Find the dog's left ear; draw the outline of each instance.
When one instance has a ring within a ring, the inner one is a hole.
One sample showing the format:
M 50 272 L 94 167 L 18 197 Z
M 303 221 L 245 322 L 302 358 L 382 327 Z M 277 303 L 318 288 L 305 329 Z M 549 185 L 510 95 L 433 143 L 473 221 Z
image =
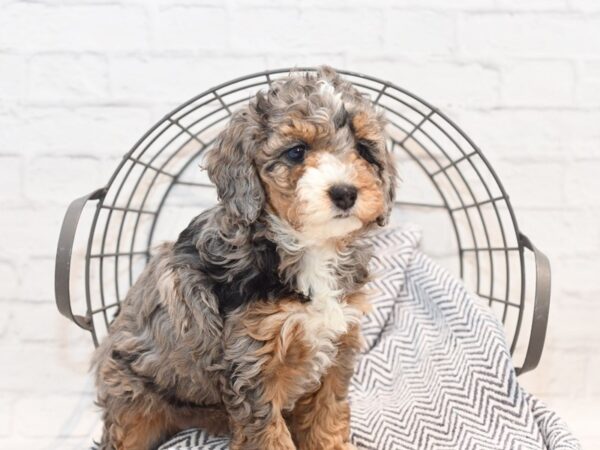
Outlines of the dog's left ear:
M 230 216 L 245 225 L 249 225 L 257 220 L 263 209 L 265 201 L 265 196 L 252 156 L 256 150 L 254 147 L 255 139 L 252 134 L 256 128 L 252 126 L 247 110 L 240 110 L 233 115 L 227 127 L 217 138 L 212 148 L 208 151 L 204 165 L 212 182 L 216 185 L 218 196 Z
M 385 214 L 379 217 L 377 220 L 378 225 L 384 226 L 388 223 L 394 206 L 397 177 L 398 178 L 396 169 L 394 156 L 390 150 L 386 148 L 386 155 L 384 167 L 385 187 L 387 191 L 387 195 L 386 200 L 387 206 Z

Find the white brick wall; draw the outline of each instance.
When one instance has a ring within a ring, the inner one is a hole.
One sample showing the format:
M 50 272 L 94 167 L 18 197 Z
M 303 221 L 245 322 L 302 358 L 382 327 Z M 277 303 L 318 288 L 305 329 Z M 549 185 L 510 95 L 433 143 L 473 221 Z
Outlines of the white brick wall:
M 46 0 L 34 1 L 0 0 L 0 309 L 0 448 L 10 450 L 40 448 L 84 448 L 95 423 L 87 371 L 90 347 L 86 336 L 58 316 L 53 305 L 53 257 L 62 216 L 70 200 L 103 184 L 122 153 L 169 108 L 212 85 L 236 76 L 268 68 L 326 63 L 395 81 L 448 112 L 477 142 L 496 167 L 513 201 L 522 228 L 549 256 L 553 265 L 553 300 L 549 333 L 542 364 L 536 372 L 521 379 L 525 386 L 561 412 L 588 448 L 595 448 L 600 435 L 595 418 L 600 417 L 600 302 L 600 73 L 600 2 L 596 0 L 308 0 L 304 3 L 288 0 L 129 0 Z

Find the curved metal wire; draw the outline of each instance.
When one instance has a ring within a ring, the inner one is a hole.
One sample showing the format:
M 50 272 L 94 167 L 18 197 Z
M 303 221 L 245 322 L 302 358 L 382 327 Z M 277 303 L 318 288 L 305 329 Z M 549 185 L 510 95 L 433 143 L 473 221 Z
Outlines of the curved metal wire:
M 398 208 L 413 208 L 443 212 L 451 222 L 460 276 L 464 276 L 470 261 L 474 260 L 475 278 L 471 288 L 491 305 L 496 303 L 502 307 L 501 317 L 506 326 L 512 352 L 517 342 L 522 322 L 525 296 L 525 265 L 519 231 L 512 207 L 498 176 L 480 150 L 460 128 L 440 111 L 419 97 L 389 82 L 359 73 L 341 70 L 341 74 L 386 112 L 390 129 L 401 135 L 391 139 L 394 153 L 402 151 L 417 165 L 432 185 L 440 201 L 433 203 L 407 199 L 397 200 Z M 147 262 L 156 241 L 156 231 L 166 206 L 175 196 L 175 188 L 179 186 L 202 189 L 210 187 L 210 183 L 184 179 L 237 106 L 247 101 L 256 90 L 267 87 L 276 79 L 287 74 L 291 69 L 278 69 L 240 77 L 203 92 L 173 110 L 146 132 L 123 158 L 106 186 L 106 195 L 98 204 L 92 221 L 86 254 L 86 303 L 93 325 L 92 336 L 96 345 L 116 312 L 126 288 L 135 281 L 135 262 Z M 494 244 L 491 225 L 499 231 L 500 244 Z M 504 296 L 494 294 L 501 281 L 504 288 Z M 513 280 L 521 280 L 513 296 L 511 289 Z M 509 311 L 516 311 L 516 319 L 508 323 Z M 500 266 L 505 272 L 505 279 L 498 281 Z M 494 262 L 494 254 L 503 255 L 504 261 Z M 466 166 L 476 176 L 469 178 L 465 172 Z M 298 68 L 297 72 L 314 71 L 314 68 Z M 150 220 L 149 228 L 143 229 L 144 219 Z M 518 254 L 518 259 L 511 265 L 512 254 Z M 483 290 L 483 280 L 489 281 L 488 289 Z M 173 237 L 180 230 L 173 230 Z

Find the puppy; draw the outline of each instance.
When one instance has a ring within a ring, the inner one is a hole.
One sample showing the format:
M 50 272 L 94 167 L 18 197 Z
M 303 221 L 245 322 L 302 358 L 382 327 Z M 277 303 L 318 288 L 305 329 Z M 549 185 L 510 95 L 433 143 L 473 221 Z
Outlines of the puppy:
M 196 217 L 174 243 L 162 244 L 128 294 L 94 358 L 99 406 L 103 409 L 104 431 L 100 447 L 106 450 L 153 450 L 169 437 L 182 429 L 198 426 L 215 433 L 231 433 L 231 450 L 341 450 L 350 448 L 348 387 L 361 342 L 359 319 L 369 308 L 363 288 L 369 277 L 367 267 L 371 254 L 363 238 L 368 231 L 386 223 L 393 205 L 395 172 L 390 153 L 386 149 L 383 117 L 366 97 L 326 66 L 313 74 L 293 74 L 260 93 L 235 114 L 206 156 L 206 168 L 217 189 L 220 203 Z

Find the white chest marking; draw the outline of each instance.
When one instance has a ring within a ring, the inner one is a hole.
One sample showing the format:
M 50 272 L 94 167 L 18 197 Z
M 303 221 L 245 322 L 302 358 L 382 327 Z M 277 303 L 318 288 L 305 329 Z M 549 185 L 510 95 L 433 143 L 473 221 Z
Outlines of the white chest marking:
M 360 312 L 356 309 L 347 305 L 341 298 L 342 291 L 337 284 L 334 268 L 339 257 L 333 248 L 328 246 L 320 246 L 308 249 L 303 257 L 301 270 L 297 279 L 299 289 L 312 300 L 306 307 L 305 317 L 303 319 L 308 342 L 318 349 L 325 350 L 332 345 L 337 338 L 348 330 L 349 326 L 360 321 Z

